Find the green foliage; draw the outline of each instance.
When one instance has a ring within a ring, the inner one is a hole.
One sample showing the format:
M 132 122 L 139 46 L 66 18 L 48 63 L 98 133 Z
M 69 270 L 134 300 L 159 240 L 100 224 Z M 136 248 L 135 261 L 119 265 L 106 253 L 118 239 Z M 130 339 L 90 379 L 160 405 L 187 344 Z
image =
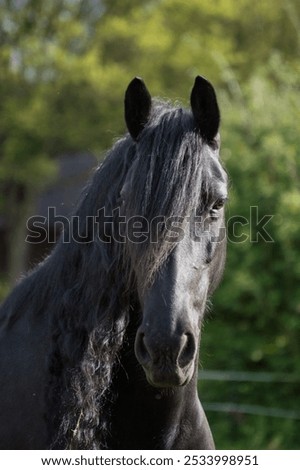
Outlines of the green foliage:
M 228 256 L 224 279 L 213 299 L 215 318 L 205 326 L 202 343 L 202 363 L 204 368 L 210 369 L 292 373 L 300 378 L 300 291 L 298 287 L 300 282 L 299 255 L 300 237 L 298 220 L 300 196 L 299 176 L 300 170 L 299 148 L 300 140 L 299 108 L 300 104 L 299 72 L 282 62 L 282 58 L 276 53 L 243 86 L 235 95 L 224 94 L 222 98 L 223 117 L 223 158 L 231 180 L 230 200 L 227 215 L 230 221 L 237 214 L 248 220 L 249 224 L 240 229 L 248 238 L 241 244 L 233 235 L 232 224 L 228 224 L 229 235 Z M 297 435 L 298 421 L 280 418 L 208 412 L 219 448 L 299 448 L 299 441 Z M 212 382 L 201 384 L 203 401 L 232 402 L 293 410 L 298 410 L 300 386 L 299 382 L 283 385 L 274 383 L 249 385 L 232 383 L 219 385 Z M 265 227 L 274 242 L 268 243 L 250 228 L 251 214 L 250 206 L 257 207 L 259 220 L 268 214 L 274 216 Z
M 9 291 L 9 286 L 6 278 L 5 278 L 1 276 L 0 279 L 0 301 L 5 298 L 8 295 Z
M 216 86 L 222 110 L 222 158 L 230 176 L 231 188 L 227 214 L 229 235 L 228 258 L 224 279 L 213 299 L 213 309 L 203 335 L 201 361 L 204 368 L 211 369 L 300 373 L 300 300 L 299 213 L 300 209 L 299 162 L 300 135 L 299 122 L 300 97 L 299 68 L 300 33 L 300 3 L 296 0 L 268 0 L 261 2 L 249 0 L 191 0 L 187 2 L 176 0 L 104 0 L 100 2 L 75 0 L 26 0 L 0 2 L 0 91 L 0 214 L 9 214 L 12 225 L 18 223 L 20 187 L 25 201 L 56 177 L 56 156 L 66 152 L 88 150 L 98 155 L 111 145 L 113 139 L 124 132 L 123 111 L 123 93 L 128 82 L 136 75 L 144 77 L 152 93 L 179 99 L 187 104 L 194 77 L 199 73 L 208 77 Z M 233 416 L 208 412 L 218 448 L 297 448 L 296 421 L 258 416 Z M 232 401 L 231 395 L 245 403 L 281 407 L 284 400 L 296 409 L 300 389 L 289 384 L 282 389 L 269 384 L 264 388 L 242 384 L 226 392 L 225 386 L 211 382 L 200 384 L 203 402 Z M 256 240 L 255 221 L 250 218 L 250 206 L 258 208 L 258 218 L 274 215 L 265 227 L 274 241 L 267 244 L 260 235 Z M 235 215 L 246 217 L 250 224 L 238 227 L 237 233 L 249 237 L 241 244 L 233 235 Z M 0 285 L 0 299 L 8 292 L 5 279 Z
M 254 335 L 267 334 L 278 346 L 272 346 L 266 341 L 261 347 L 261 354 L 255 354 L 249 349 L 248 367 L 262 367 L 277 370 L 292 370 L 300 373 L 299 357 L 300 353 L 299 337 L 300 329 L 300 290 L 295 288 L 300 280 L 299 275 L 299 259 L 297 255 L 300 239 L 296 214 L 299 213 L 299 180 L 300 164 L 298 156 L 298 150 L 300 143 L 300 126 L 298 116 L 300 103 L 299 84 L 299 75 L 290 69 L 285 82 L 281 77 L 280 86 L 269 81 L 268 75 L 278 79 L 277 68 L 281 73 L 287 70 L 277 56 L 257 74 L 251 78 L 236 103 L 231 102 L 231 108 L 224 103 L 227 110 L 223 131 L 224 149 L 223 156 L 232 181 L 231 198 L 228 210 L 228 217 L 239 213 L 252 223 L 251 236 L 244 243 L 235 243 L 235 239 L 230 234 L 228 261 L 224 282 L 216 295 L 214 303 L 221 316 L 229 315 L 235 326 L 251 325 L 251 330 Z M 250 216 L 250 206 L 257 206 L 258 220 L 267 214 L 274 216 L 265 226 L 274 242 L 268 243 L 253 232 L 255 221 Z

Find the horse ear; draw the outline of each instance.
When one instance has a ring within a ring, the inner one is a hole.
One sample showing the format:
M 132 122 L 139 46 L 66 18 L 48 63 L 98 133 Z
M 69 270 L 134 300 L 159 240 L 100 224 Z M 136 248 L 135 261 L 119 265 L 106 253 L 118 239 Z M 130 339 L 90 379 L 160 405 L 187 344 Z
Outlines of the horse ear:
M 128 130 L 134 140 L 136 140 L 141 132 L 144 128 L 148 121 L 151 109 L 151 96 L 142 79 L 136 76 L 129 84 L 125 94 L 125 119 Z
M 211 83 L 201 76 L 197 76 L 191 93 L 191 106 L 194 117 L 201 136 L 208 142 L 211 142 L 216 136 L 218 132 L 220 121 L 220 113 L 214 88 Z

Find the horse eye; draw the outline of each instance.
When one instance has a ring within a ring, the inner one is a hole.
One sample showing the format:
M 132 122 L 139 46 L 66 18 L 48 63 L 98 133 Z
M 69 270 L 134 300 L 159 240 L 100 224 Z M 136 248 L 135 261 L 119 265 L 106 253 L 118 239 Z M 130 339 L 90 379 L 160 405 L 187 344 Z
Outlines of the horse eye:
M 210 215 L 212 219 L 218 219 L 219 214 L 218 213 L 218 212 L 224 205 L 226 201 L 226 198 L 221 198 L 223 199 L 218 199 L 212 207 L 210 211 Z
M 216 211 L 221 209 L 224 205 L 226 200 L 224 199 L 220 199 L 216 201 L 212 208 L 213 211 Z

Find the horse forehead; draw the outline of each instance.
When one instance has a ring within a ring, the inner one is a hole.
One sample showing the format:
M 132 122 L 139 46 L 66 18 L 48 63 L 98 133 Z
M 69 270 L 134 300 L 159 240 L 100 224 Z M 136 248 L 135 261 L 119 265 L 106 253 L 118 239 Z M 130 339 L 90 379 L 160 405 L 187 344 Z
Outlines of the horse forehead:
M 208 172 L 209 183 L 212 193 L 217 197 L 227 197 L 228 176 L 219 159 L 220 158 L 212 157 L 209 160 L 207 174 Z
M 222 167 L 219 161 L 215 159 L 211 159 L 210 164 L 210 170 L 213 177 L 224 182 L 225 182 L 225 172 Z
M 212 152 L 210 151 L 206 153 L 206 164 L 209 170 L 211 177 L 222 182 L 227 183 L 227 174 L 221 163 L 219 153 L 218 151 Z

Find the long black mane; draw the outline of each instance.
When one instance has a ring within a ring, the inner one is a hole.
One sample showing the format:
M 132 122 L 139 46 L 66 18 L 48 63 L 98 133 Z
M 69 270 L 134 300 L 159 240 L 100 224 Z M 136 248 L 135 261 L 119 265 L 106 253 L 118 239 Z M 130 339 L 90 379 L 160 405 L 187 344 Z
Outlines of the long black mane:
M 97 449 L 106 447 L 109 433 L 109 409 L 114 400 L 114 392 L 111 386 L 119 365 L 119 355 L 126 342 L 126 329 L 130 319 L 130 313 L 135 303 L 135 273 L 141 273 L 145 286 L 150 283 L 174 246 L 166 238 L 166 228 L 161 226 L 158 243 L 131 244 L 103 241 L 98 209 L 105 208 L 105 216 L 110 216 L 120 206 L 127 217 L 139 215 L 151 220 L 157 216 L 180 217 L 188 216 L 193 209 L 199 209 L 209 199 L 211 179 L 207 162 L 210 150 L 208 146 L 203 146 L 202 138 L 194 128 L 195 123 L 191 112 L 164 102 L 157 102 L 153 108 L 149 123 L 135 143 L 129 134 L 117 141 L 104 160 L 83 192 L 68 231 L 73 235 L 75 221 L 79 221 L 79 233 L 86 239 L 85 243 L 79 243 L 71 236 L 69 242 L 66 232 L 49 257 L 20 283 L 13 297 L 9 297 L 2 308 L 8 312 L 3 321 L 11 327 L 18 318 L 19 306 L 28 307 L 32 314 L 46 317 L 50 325 L 52 349 L 49 353 L 48 366 L 50 373 L 47 396 L 47 408 L 49 427 L 49 438 L 55 448 Z M 114 225 L 107 225 L 105 236 L 113 235 Z

